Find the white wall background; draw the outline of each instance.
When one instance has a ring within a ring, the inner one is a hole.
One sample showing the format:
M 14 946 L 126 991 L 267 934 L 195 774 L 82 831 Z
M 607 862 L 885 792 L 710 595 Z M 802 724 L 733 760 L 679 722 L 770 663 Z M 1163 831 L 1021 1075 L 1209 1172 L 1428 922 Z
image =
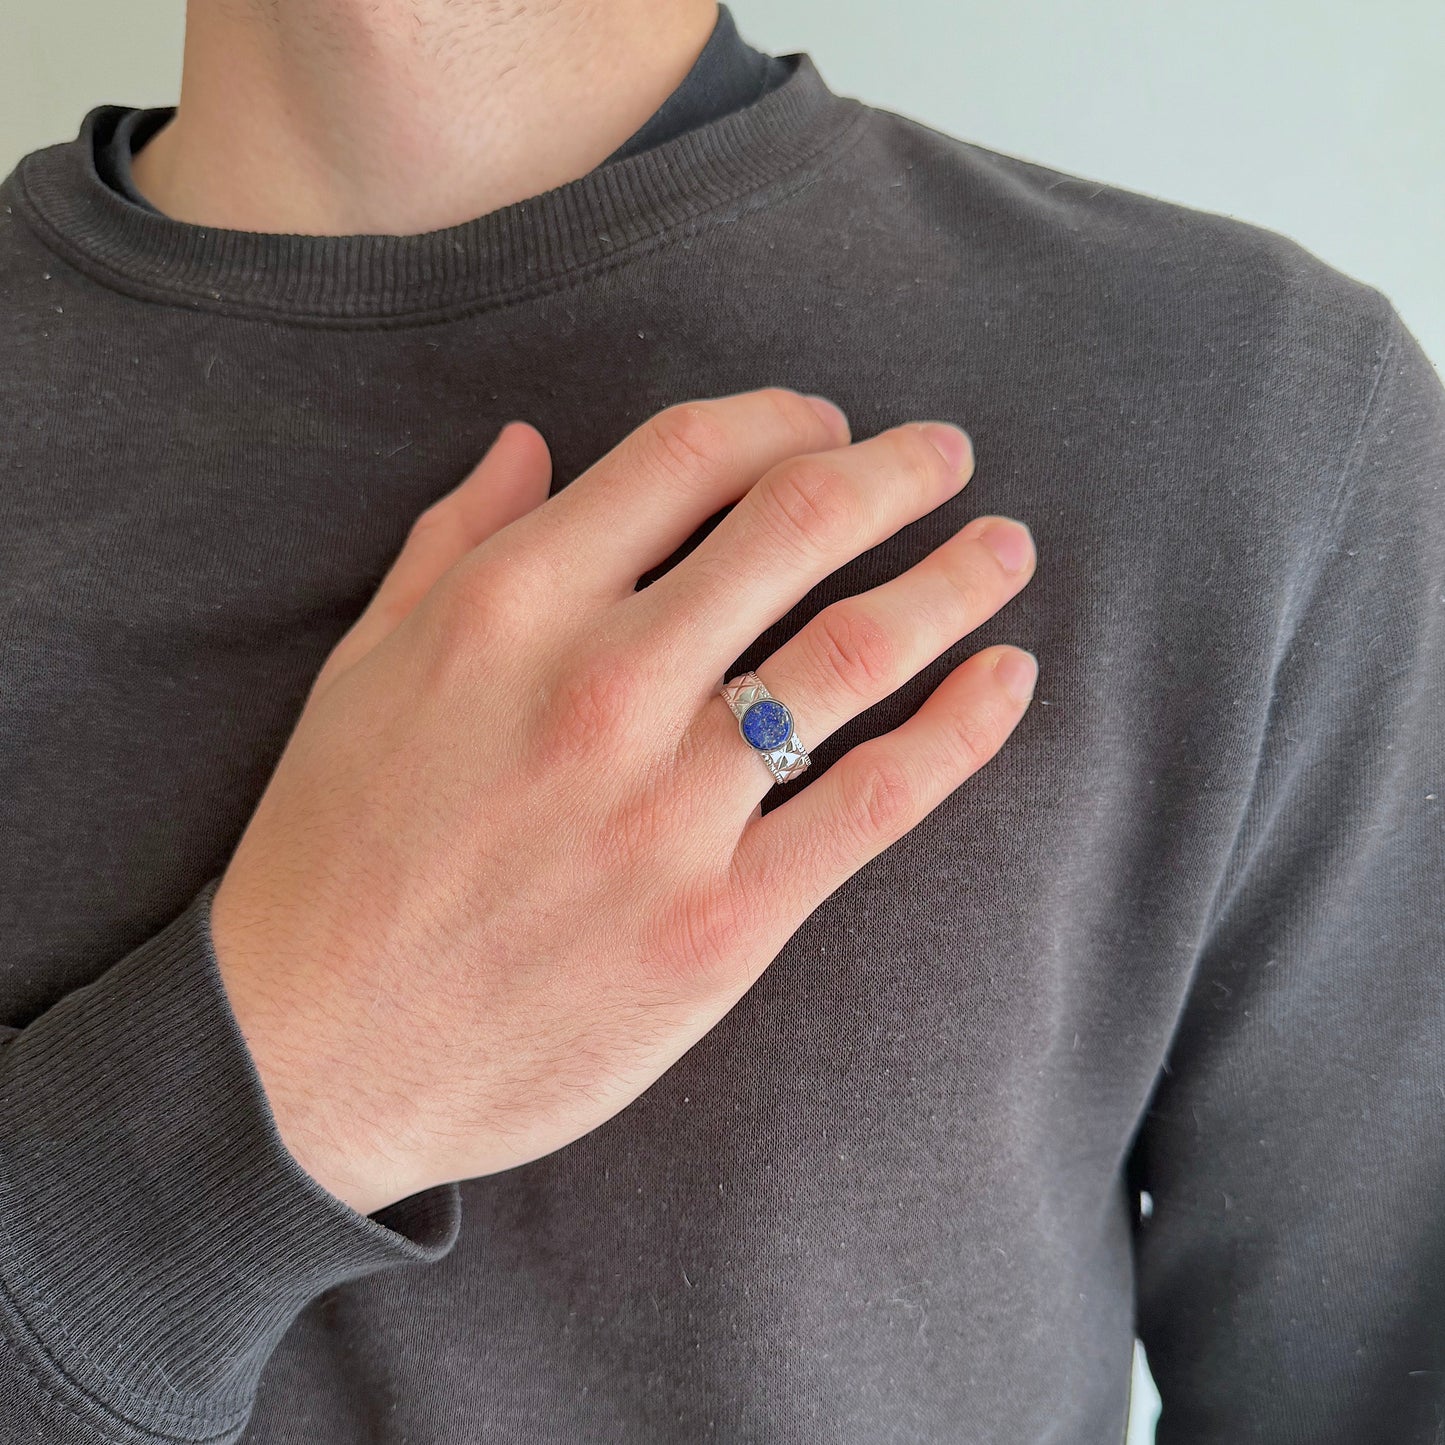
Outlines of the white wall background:
M 984 145 L 1085 176 L 1250 220 L 1293 236 L 1330 263 L 1386 291 L 1439 365 L 1445 357 L 1445 4 L 1434 0 L 1026 0 L 730 0 L 743 35 L 773 53 L 808 50 L 832 87 Z M 180 61 L 183 0 L 0 0 L 0 174 L 31 148 L 73 136 L 86 109 L 103 101 L 142 105 L 174 102 Z M 1156 1398 L 1142 1373 L 1131 1445 L 1150 1439 Z

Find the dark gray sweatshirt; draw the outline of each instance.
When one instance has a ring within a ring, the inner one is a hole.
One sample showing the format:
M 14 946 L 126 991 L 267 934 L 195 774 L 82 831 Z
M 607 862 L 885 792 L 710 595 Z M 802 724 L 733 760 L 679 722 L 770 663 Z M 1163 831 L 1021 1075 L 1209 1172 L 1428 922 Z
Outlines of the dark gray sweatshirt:
M 1120 1445 L 1136 1326 L 1162 1390 L 1164 1445 L 1437 1445 L 1445 1416 L 1445 520 L 1445 392 L 1385 299 L 1278 236 L 1000 156 L 835 93 L 802 55 L 758 101 L 505 210 L 423 236 L 300 237 L 198 228 L 140 208 L 94 169 L 116 108 L 93 111 L 76 139 L 29 155 L 0 190 L 0 1014 L 0 1441 L 405 1445 Z M 843 404 L 859 438 L 909 418 L 955 419 L 973 434 L 979 470 L 965 492 L 836 573 L 736 662 L 751 667 L 827 602 L 897 575 L 980 511 L 1015 514 L 1034 528 L 1040 570 L 1018 601 L 817 750 L 807 788 L 851 745 L 900 723 L 969 651 L 1006 639 L 1041 658 L 1035 704 L 999 758 L 820 907 L 741 1003 L 631 1107 L 572 1146 L 531 1164 L 359 1216 L 311 1181 L 282 1147 L 209 950 L 207 902 L 325 656 L 370 596 L 417 513 L 458 481 L 510 417 L 536 422 L 553 446 L 559 488 L 664 404 L 776 382 Z

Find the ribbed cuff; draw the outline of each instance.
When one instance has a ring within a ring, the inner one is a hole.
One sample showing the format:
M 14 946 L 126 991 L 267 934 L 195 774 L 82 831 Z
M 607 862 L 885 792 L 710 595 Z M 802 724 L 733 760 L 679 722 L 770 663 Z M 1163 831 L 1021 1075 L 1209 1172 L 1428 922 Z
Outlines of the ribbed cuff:
M 438 1261 L 452 1248 L 461 1222 L 456 1185 L 428 1190 L 369 1217 L 358 1214 L 314 1181 L 285 1148 L 221 982 L 208 928 L 213 881 L 176 920 L 89 985 L 66 996 L 0 1050 L 0 1278 L 7 1331 L 48 1385 L 148 1432 L 184 1440 L 216 1439 L 234 1431 L 249 1412 L 261 1369 L 297 1312 L 326 1289 L 391 1266 Z

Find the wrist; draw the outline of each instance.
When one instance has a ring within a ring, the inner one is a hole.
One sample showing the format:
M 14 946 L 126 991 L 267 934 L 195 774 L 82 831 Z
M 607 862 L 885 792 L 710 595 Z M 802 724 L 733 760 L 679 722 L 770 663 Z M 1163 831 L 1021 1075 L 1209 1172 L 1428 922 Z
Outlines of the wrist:
M 279 996 L 277 969 L 260 970 L 212 918 L 213 948 L 229 1006 L 257 1074 L 273 1124 L 289 1155 L 317 1184 L 359 1214 L 369 1214 L 442 1180 L 424 1177 L 401 1142 L 405 1132 L 378 1098 L 357 1098 L 358 1081 L 372 1076 L 352 1062 L 334 1037 L 334 1025 L 317 1020 L 314 999 L 288 968 L 286 997 Z

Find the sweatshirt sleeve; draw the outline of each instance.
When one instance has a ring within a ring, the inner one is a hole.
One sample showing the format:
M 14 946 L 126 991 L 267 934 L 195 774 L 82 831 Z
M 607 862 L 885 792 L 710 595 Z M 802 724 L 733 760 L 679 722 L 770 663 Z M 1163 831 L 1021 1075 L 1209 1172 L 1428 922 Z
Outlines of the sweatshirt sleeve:
M 101 1442 L 232 1441 L 245 1426 L 263 1366 L 299 1310 L 331 1287 L 395 1266 L 435 1262 L 450 1250 L 459 1232 L 459 1191 L 451 1185 L 417 1194 L 369 1217 L 358 1214 L 315 1181 L 284 1147 L 222 984 L 210 939 L 211 882 L 169 926 L 3 1042 L 0 1061 L 0 1440 L 95 1445 Z
M 1158 1445 L 1438 1445 L 1445 1420 L 1445 392 L 1417 343 L 1390 309 L 1379 372 L 1324 535 L 1328 541 L 1280 649 L 1256 779 L 1166 1066 L 1130 1154 L 1130 1183 L 1151 1197 L 1135 1224 L 1138 1327 L 1162 1400 Z

